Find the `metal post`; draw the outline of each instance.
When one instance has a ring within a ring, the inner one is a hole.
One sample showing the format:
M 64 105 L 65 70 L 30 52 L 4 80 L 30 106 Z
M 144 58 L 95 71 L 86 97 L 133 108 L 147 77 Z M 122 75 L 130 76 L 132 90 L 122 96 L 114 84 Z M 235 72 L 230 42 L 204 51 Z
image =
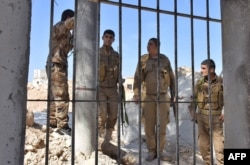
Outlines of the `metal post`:
M 97 22 L 98 18 L 98 4 L 87 0 L 78 1 L 77 12 L 77 25 L 76 29 L 75 56 L 75 77 L 76 75 L 75 84 L 75 122 L 75 141 L 76 145 L 75 148 L 76 152 L 81 152 L 86 155 L 90 155 L 94 151 L 95 145 L 96 134 L 95 133 L 96 124 L 95 120 L 97 111 L 96 102 L 97 75 L 96 77 L 97 69 L 97 54 L 96 49 L 98 44 L 98 40 L 97 36 L 98 32 Z
M 30 35 L 31 13 L 31 0 L 24 1 L 16 0 L 8 1 L 10 0 L 1 0 L 0 5 L 0 13 L 1 17 L 0 22 L 0 71 L 1 78 L 0 85 L 1 92 L 0 97 L 0 122 L 1 120 L 0 129 L 1 134 L 0 137 L 0 148 L 1 152 L 0 157 L 1 164 L 16 165 L 22 165 L 24 162 L 24 153 L 25 131 L 26 111 L 27 87 L 30 45 Z
M 250 148 L 250 114 L 249 116 L 250 108 L 250 55 L 249 57 L 250 51 L 249 47 L 250 43 L 250 26 L 249 19 L 250 11 L 249 0 L 221 0 L 222 12 L 222 25 L 223 57 L 223 80 L 224 92 L 225 126 L 225 148 Z

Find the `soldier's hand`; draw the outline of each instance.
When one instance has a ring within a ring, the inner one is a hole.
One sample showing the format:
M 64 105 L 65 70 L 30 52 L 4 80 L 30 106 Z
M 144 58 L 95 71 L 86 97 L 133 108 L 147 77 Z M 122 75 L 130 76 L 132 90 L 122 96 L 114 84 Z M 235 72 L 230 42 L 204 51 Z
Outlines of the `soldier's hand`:
M 137 104 L 138 104 L 139 98 L 139 96 L 135 95 L 134 94 L 133 99 L 134 103 Z
M 222 114 L 219 116 L 219 120 L 222 122 L 224 122 L 224 114 Z

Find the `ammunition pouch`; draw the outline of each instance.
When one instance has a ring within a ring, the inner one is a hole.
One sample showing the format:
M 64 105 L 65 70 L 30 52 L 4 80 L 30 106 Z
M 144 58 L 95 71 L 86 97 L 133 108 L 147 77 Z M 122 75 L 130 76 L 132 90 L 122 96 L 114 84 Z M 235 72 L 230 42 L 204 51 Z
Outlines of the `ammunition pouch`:
M 211 109 L 218 109 L 219 107 L 218 99 L 219 97 L 219 92 L 215 92 L 217 93 L 212 93 L 211 96 L 211 104 L 210 102 L 211 106 Z M 208 107 L 207 109 L 209 109 Z
M 216 84 L 216 87 L 215 85 L 213 92 L 212 90 L 211 99 L 211 109 L 216 110 L 221 110 L 223 108 L 224 104 L 223 97 L 223 93 L 222 86 L 220 84 Z M 208 106 L 207 109 L 209 109 Z

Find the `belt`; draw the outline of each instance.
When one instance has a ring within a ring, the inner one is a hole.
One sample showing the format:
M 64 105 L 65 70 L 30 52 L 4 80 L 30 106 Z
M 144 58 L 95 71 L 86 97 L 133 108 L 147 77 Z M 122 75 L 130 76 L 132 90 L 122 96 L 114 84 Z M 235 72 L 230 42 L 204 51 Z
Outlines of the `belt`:
M 220 110 L 211 110 L 211 115 L 216 116 L 217 116 L 221 115 L 222 111 Z M 209 115 L 209 110 L 203 109 L 197 111 L 199 112 L 197 113 L 205 115 Z

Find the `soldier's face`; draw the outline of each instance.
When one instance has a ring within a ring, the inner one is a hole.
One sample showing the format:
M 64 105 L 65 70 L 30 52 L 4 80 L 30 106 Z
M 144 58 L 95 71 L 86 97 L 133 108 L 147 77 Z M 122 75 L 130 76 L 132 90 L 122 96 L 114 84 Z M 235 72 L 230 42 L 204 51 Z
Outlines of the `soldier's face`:
M 149 41 L 147 47 L 148 53 L 150 54 L 154 53 L 158 50 L 156 45 L 153 41 Z
M 208 74 L 213 75 L 215 71 L 215 70 L 216 69 L 212 68 L 209 69 L 207 65 L 201 65 L 201 72 L 202 76 L 205 76 L 203 77 L 210 75 Z
M 111 46 L 114 40 L 114 36 L 110 34 L 106 34 L 102 37 L 104 45 L 107 46 Z
M 202 76 L 208 76 L 208 66 L 206 65 L 201 65 L 201 72 Z

